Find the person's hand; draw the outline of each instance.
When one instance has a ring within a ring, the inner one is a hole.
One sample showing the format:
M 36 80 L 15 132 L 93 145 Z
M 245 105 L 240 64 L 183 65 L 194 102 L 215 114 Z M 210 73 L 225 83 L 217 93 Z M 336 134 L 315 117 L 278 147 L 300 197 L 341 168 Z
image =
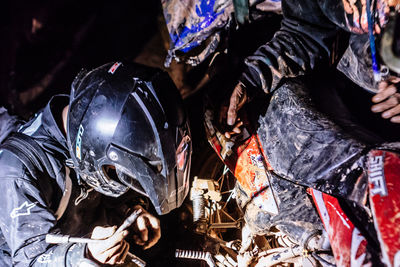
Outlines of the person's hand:
M 397 92 L 397 87 L 400 86 L 400 78 L 395 77 L 389 80 L 390 81 L 385 81 L 380 83 L 378 92 L 372 99 L 372 103 L 377 103 L 370 108 L 375 113 L 382 113 L 382 117 L 386 119 L 390 119 L 391 122 L 396 123 L 400 123 L 400 93 Z
M 124 239 L 127 235 L 129 231 L 116 232 L 117 226 L 109 227 L 95 227 L 90 238 L 94 239 L 103 240 L 95 243 L 89 243 L 88 246 L 89 256 L 103 264 L 108 264 L 112 265 L 124 263 L 126 257 L 129 250 L 129 245 Z
M 161 232 L 160 223 L 159 219 L 149 213 L 142 208 L 137 206 L 136 209 L 141 208 L 142 212 L 137 219 L 133 226 L 136 233 L 133 237 L 134 240 L 137 245 L 143 246 L 143 249 L 147 249 L 151 247 L 157 243 L 161 236 Z
M 225 137 L 228 138 L 235 134 L 239 134 L 241 131 L 240 127 L 244 124 L 243 123 L 238 116 L 239 111 L 247 101 L 248 98 L 245 87 L 239 82 L 235 87 L 230 97 L 229 103 L 229 107 L 223 106 L 220 113 L 220 122 L 225 123 L 225 119 L 228 126 L 232 127 L 230 131 L 225 132 Z

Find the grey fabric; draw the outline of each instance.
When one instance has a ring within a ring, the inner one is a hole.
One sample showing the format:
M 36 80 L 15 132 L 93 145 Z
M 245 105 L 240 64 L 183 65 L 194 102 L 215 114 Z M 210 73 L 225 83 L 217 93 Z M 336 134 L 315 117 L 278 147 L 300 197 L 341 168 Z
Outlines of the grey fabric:
M 0 143 L 2 143 L 7 136 L 11 133 L 18 130 L 18 128 L 22 125 L 22 121 L 16 116 L 13 116 L 8 113 L 7 109 L 3 108 L 5 107 L 0 107 Z

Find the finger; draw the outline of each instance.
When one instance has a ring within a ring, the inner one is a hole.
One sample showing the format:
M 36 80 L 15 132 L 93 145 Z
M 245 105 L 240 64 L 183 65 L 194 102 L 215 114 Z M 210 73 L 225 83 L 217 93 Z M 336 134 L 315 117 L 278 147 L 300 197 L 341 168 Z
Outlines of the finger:
M 148 245 L 143 246 L 144 251 L 145 250 L 150 248 L 156 244 L 158 240 L 157 238 L 157 240 L 153 239 L 146 244 Z
M 138 217 L 137 222 L 137 226 L 139 233 L 140 231 L 142 241 L 147 241 L 148 239 L 148 230 L 146 224 L 146 217 L 142 215 L 143 216 Z
M 372 99 L 372 102 L 377 103 L 378 103 L 386 99 L 390 96 L 394 95 L 397 91 L 396 87 L 394 85 L 390 85 L 384 89 L 380 92 L 375 95 Z
M 160 229 L 156 230 L 155 230 L 153 235 L 151 239 L 151 240 L 148 241 L 148 244 L 143 247 L 143 249 L 147 249 L 150 248 L 156 244 L 161 237 L 161 233 Z
M 128 242 L 124 242 L 126 243 L 126 245 L 123 251 L 120 255 L 118 263 L 121 264 L 123 264 L 124 263 L 130 248 L 130 246 Z
M 237 109 L 239 101 L 239 99 L 238 95 L 234 92 L 232 96 L 231 97 L 229 106 L 227 114 L 227 123 L 228 125 L 232 125 L 235 123 L 237 115 Z
M 152 237 L 148 244 L 144 249 L 150 248 L 151 247 L 156 244 L 161 237 L 161 232 L 160 223 L 159 219 L 151 215 L 149 217 L 149 221 L 152 228 Z
M 91 237 L 93 239 L 105 239 L 112 236 L 116 230 L 117 228 L 116 226 L 108 227 L 104 227 L 98 226 L 93 229 Z
M 160 223 L 159 219 L 155 217 L 150 214 L 148 214 L 147 217 L 152 228 L 152 229 L 157 230 L 155 229 L 160 229 Z
M 384 112 L 382 115 L 383 118 L 390 118 L 392 117 L 400 114 L 400 106 L 399 104 L 394 107 Z
M 116 246 L 114 250 L 114 248 L 107 251 L 108 255 L 108 257 L 106 261 L 106 263 L 110 265 L 114 265 L 118 262 L 121 255 L 123 253 L 127 243 L 128 242 L 124 241 L 119 244 L 121 245 Z
M 246 101 L 246 95 L 245 90 L 240 83 L 238 84 L 237 84 L 231 96 L 230 101 L 229 107 L 227 115 L 228 116 L 227 121 L 228 125 L 232 125 L 235 123 L 237 115 L 238 110 L 243 106 Z
M 394 76 L 390 76 L 388 80 L 390 83 L 399 83 L 400 81 L 400 77 Z
M 391 118 L 390 121 L 393 123 L 400 123 L 400 116 L 395 116 Z
M 378 88 L 378 93 L 382 92 L 382 91 L 388 87 L 389 83 L 387 81 L 383 81 L 379 83 Z
M 114 256 L 116 251 L 120 249 L 122 247 L 123 243 L 119 243 L 114 246 L 103 251 L 104 252 L 98 253 L 97 259 L 101 261 L 102 263 L 106 263 L 110 261 L 110 259 Z
M 140 246 L 143 246 L 145 243 L 139 236 L 135 235 L 134 234 L 133 239 L 135 243 L 136 244 Z
M 237 134 L 241 133 L 241 127 L 243 124 L 243 122 L 238 122 L 240 123 L 237 123 L 235 127 L 234 127 L 232 131 Z
M 225 132 L 224 134 L 227 139 L 230 139 L 233 135 L 240 134 L 242 132 L 241 127 L 243 124 L 243 122 L 239 120 L 241 119 L 239 118 L 236 120 L 238 121 L 232 130 L 228 132 Z
M 127 236 L 128 232 L 129 231 L 125 230 L 121 232 L 117 232 L 113 235 L 102 242 L 101 242 L 104 249 L 102 250 L 106 251 L 110 248 L 112 248 L 119 244 L 123 239 Z
M 376 113 L 378 112 L 382 112 L 386 110 L 390 109 L 396 106 L 399 102 L 397 98 L 395 97 L 391 97 L 385 101 L 378 104 L 372 106 L 371 109 L 372 111 Z

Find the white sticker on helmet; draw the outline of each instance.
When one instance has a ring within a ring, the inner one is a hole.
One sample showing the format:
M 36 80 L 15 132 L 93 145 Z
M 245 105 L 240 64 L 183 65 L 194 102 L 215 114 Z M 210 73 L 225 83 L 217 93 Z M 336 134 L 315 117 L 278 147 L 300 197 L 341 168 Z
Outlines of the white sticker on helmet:
M 80 161 L 81 159 L 81 147 L 82 137 L 84 130 L 83 126 L 81 124 L 78 130 L 76 144 L 76 156 Z
M 108 71 L 108 73 L 114 74 L 114 73 L 117 69 L 118 67 L 122 65 L 122 64 L 121 62 L 117 62 L 115 63 L 114 63 Z

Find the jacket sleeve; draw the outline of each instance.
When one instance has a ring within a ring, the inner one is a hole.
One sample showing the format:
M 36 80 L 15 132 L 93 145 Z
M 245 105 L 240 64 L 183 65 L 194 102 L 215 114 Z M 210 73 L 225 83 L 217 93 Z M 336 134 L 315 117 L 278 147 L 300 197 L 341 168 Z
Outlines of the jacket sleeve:
M 45 242 L 46 233 L 57 232 L 55 215 L 48 207 L 43 192 L 40 192 L 39 187 L 33 179 L 29 179 L 29 175 L 24 166 L 12 155 L 5 150 L 0 156 L 0 193 L 0 227 L 9 247 L 10 247 L 12 260 L 14 266 L 79 266 L 79 261 L 87 261 L 84 256 L 86 247 L 81 244 L 74 244 L 52 245 Z
M 245 59 L 245 63 L 244 70 L 240 78 L 240 82 L 250 89 L 261 88 L 267 93 L 274 91 L 283 78 L 288 78 L 295 77 L 306 74 L 320 66 L 326 66 L 329 62 L 331 48 L 335 40 L 339 28 L 326 17 L 320 7 L 318 1 L 312 0 L 299 1 L 293 0 L 282 1 L 283 20 L 280 29 L 269 42 L 262 46 L 251 56 Z

